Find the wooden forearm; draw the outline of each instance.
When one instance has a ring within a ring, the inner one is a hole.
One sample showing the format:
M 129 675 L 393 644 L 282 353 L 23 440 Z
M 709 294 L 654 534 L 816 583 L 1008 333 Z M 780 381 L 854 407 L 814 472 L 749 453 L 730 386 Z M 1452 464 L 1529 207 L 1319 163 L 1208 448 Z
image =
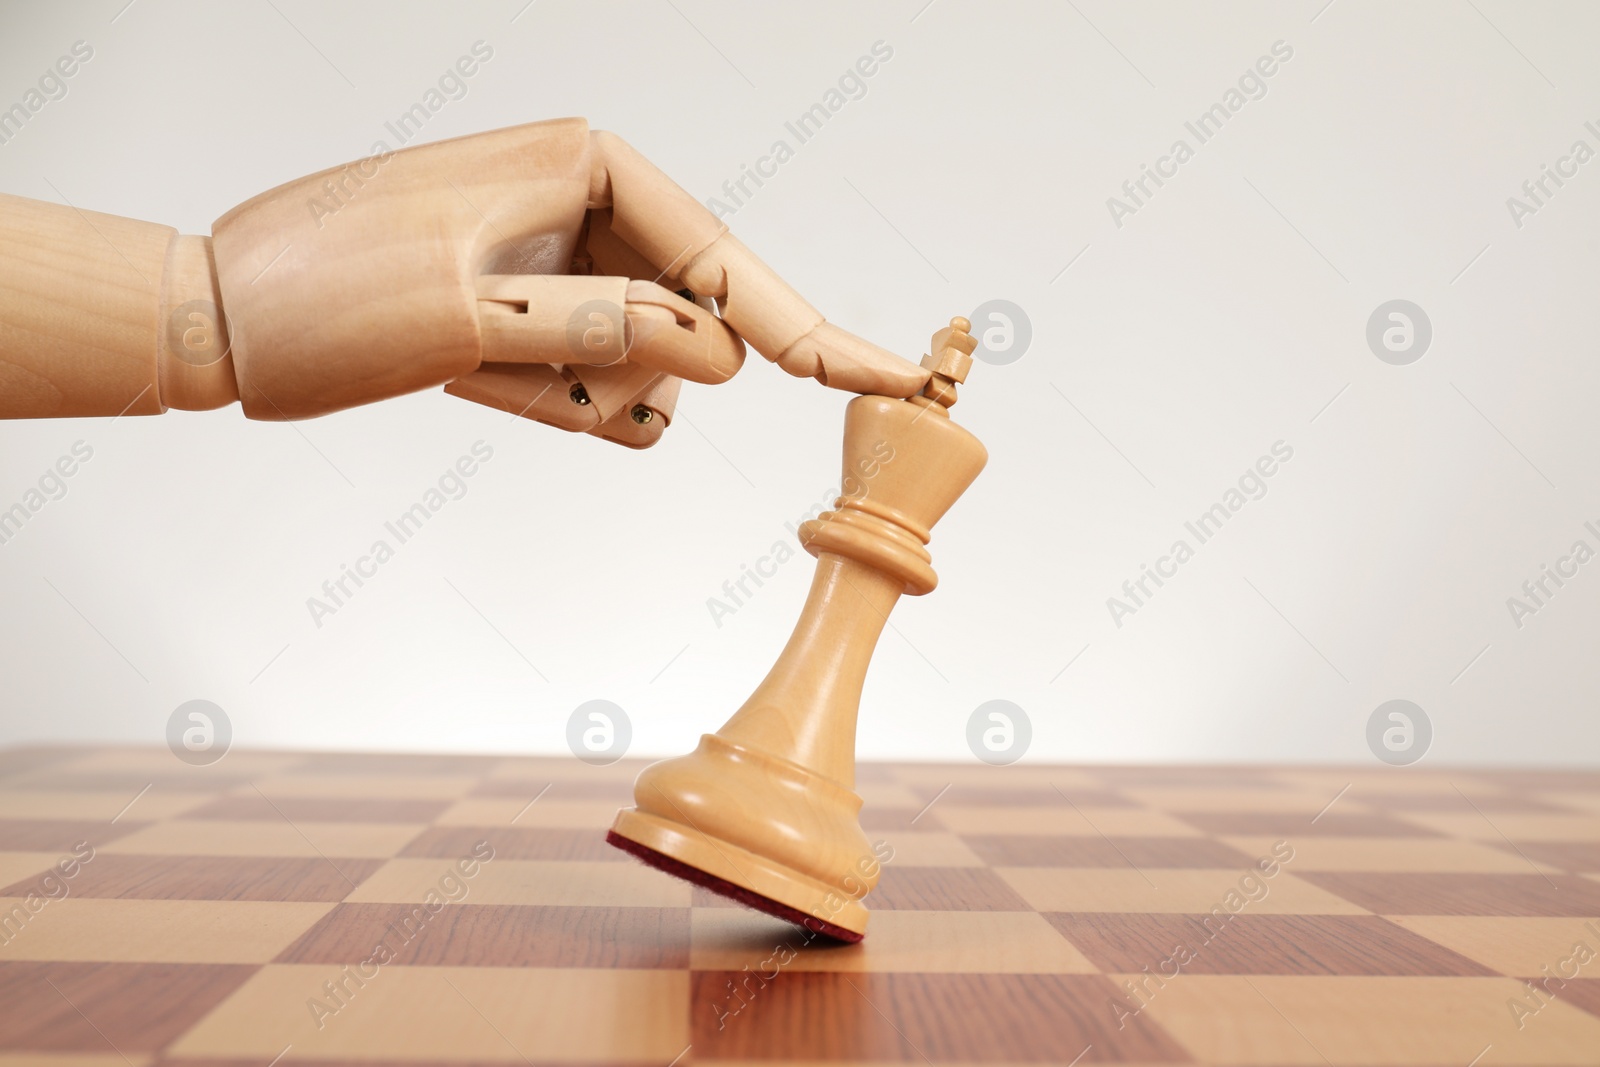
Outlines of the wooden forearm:
M 219 407 L 238 399 L 209 238 L 181 235 L 169 227 L 0 194 L 0 419 L 158 414 L 170 408 L 200 410 Z

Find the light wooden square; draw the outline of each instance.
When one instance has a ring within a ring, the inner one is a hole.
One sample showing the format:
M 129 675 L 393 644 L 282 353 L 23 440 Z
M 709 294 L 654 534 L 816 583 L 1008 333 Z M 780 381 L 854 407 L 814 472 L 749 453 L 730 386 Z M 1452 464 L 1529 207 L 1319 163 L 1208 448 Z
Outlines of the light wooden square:
M 687 971 L 387 966 L 350 995 L 345 1007 L 318 1022 L 307 1001 L 326 996 L 322 983 L 340 978 L 341 968 L 331 965 L 268 965 L 173 1045 L 174 1055 L 252 1058 L 266 1064 L 291 1044 L 296 1058 L 525 1062 L 635 1062 L 668 1064 L 687 1047 Z
M 0 852 L 0 885 L 10 885 L 36 875 L 41 875 L 68 855 L 44 852 L 13 852 Z
M 144 822 L 174 817 L 210 802 L 212 795 L 197 792 L 168 790 L 160 787 L 153 787 L 141 795 L 137 790 L 68 792 L 45 789 L 9 789 L 0 791 L 0 818 L 11 819 L 78 820 L 110 820 L 117 817 L 118 822 Z
M 330 903 L 233 901 L 187 901 L 81 898 L 68 898 L 46 904 L 10 942 L 0 946 L 0 960 L 32 960 L 195 963 L 266 963 L 335 906 Z M 0 912 L 8 912 L 17 901 L 0 898 Z
M 979 867 L 987 865 L 959 836 L 950 833 L 903 831 L 868 832 L 869 839 L 876 843 L 881 840 L 893 849 L 893 858 L 887 861 L 886 866 L 903 867 Z
M 1521 996 L 1521 984 L 1508 978 L 1264 976 L 1251 977 L 1182 975 L 1156 991 L 1144 1011 L 1202 1062 L 1245 1065 L 1444 1064 L 1593 1064 L 1600 1045 L 1600 1019 L 1559 1001 L 1551 1004 L 1519 1030 L 1505 1003 Z
M 1550 973 L 1571 972 L 1575 964 L 1567 963 L 1576 944 L 1586 944 L 1589 950 L 1600 954 L 1600 918 L 1477 916 L 1393 916 L 1389 920 L 1509 977 L 1540 978 L 1548 966 Z M 1600 961 L 1593 961 L 1578 970 L 1578 977 L 1600 977 Z

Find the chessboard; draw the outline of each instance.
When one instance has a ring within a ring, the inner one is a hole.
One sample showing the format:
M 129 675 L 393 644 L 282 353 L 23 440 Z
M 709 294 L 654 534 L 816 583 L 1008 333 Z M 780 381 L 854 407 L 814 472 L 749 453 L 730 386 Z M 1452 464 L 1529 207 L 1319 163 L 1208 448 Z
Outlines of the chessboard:
M 190 768 L 165 751 L 60 748 L 0 753 L 0 1065 L 291 1065 L 821 1063 L 1600 1064 L 1600 773 L 1432 768 L 1092 767 L 862 764 L 863 827 L 886 857 L 865 943 L 834 945 L 647 868 L 605 844 L 605 831 L 641 764 L 532 758 L 232 752 L 211 767 Z

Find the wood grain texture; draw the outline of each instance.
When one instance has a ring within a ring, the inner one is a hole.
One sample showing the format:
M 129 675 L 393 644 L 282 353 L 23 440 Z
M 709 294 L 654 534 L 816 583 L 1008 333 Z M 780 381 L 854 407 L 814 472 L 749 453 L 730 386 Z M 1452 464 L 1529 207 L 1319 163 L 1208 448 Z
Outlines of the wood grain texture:
M 1494 971 L 1377 916 L 1239 915 L 1207 925 L 1201 916 L 1184 915 L 1091 913 L 1047 913 L 1045 917 L 1105 972 L 1139 972 L 1153 961 L 1164 961 L 1157 974 L 1173 971 L 1195 974 L 1493 975 Z M 1188 950 L 1169 965 L 1177 945 Z
M 371 859 L 226 856 L 187 857 L 99 854 L 70 882 L 71 892 L 79 896 L 160 899 L 284 901 L 338 901 L 381 866 L 381 861 Z M 26 881 L 0 889 L 0 895 L 12 895 L 29 890 L 31 883 Z
M 271 798 L 257 793 L 242 793 L 221 797 L 184 813 L 185 819 L 339 822 L 369 822 L 426 823 L 440 815 L 449 804 L 444 800 L 421 798 L 343 798 L 289 797 Z
M 158 387 L 163 275 L 168 249 L 177 232 L 168 227 L 0 194 L 0 418 L 34 418 L 158 414 L 163 410 Z
M 1573 873 L 1589 873 L 1600 872 L 1600 840 L 1567 842 L 1553 841 L 1541 841 L 1527 842 L 1512 847 L 1504 842 L 1488 842 L 1492 846 L 1513 854 L 1564 869 Z
M 275 962 L 356 964 L 372 956 L 377 946 L 385 945 L 393 952 L 393 966 L 474 966 L 660 968 L 688 968 L 690 908 L 582 907 L 488 904 L 445 909 L 435 917 L 419 914 L 414 904 L 341 904 L 276 958 Z
M 479 841 L 488 841 L 494 849 L 496 858 L 512 860 L 623 862 L 627 861 L 593 834 L 583 829 L 510 827 L 502 826 L 451 826 L 432 828 L 421 833 L 404 848 L 401 855 L 413 857 L 434 857 L 455 859 L 468 854 Z
M 544 794 L 547 786 L 553 791 L 541 800 L 593 800 L 625 804 L 631 795 L 631 781 L 561 782 L 557 783 L 547 778 L 507 778 L 486 780 L 475 786 L 469 795 L 476 797 L 501 797 L 525 800 Z
M 895 867 L 891 864 L 885 868 L 883 877 L 872 899 L 875 908 L 947 911 L 1005 911 L 1028 910 L 1021 897 L 992 871 L 981 868 L 959 867 Z
M 0 961 L 0 1001 L 6 1008 L 0 1015 L 0 1048 L 67 1052 L 156 1051 L 185 1031 L 248 979 L 255 967 L 233 965 Z
M 1600 883 L 1570 875 L 1388 872 L 1380 874 L 1345 872 L 1308 872 L 1303 878 L 1373 911 L 1385 914 L 1572 916 L 1600 916 Z
M 1430 829 L 1384 814 L 1345 813 L 1334 811 L 1323 815 L 1313 823 L 1308 814 L 1264 811 L 1234 812 L 1207 812 L 1180 812 L 1179 817 L 1210 834 L 1217 835 L 1233 834 L 1272 835 L 1292 834 L 1299 836 L 1423 837 L 1433 835 Z
M 1121 1029 L 1106 1007 L 1118 992 L 1108 979 L 1091 975 L 860 975 L 797 972 L 767 984 L 745 972 L 697 972 L 691 998 L 693 1034 L 700 1056 L 708 1060 L 765 1058 L 772 1049 L 782 1048 L 793 1059 L 921 1062 L 931 1047 L 944 1059 L 957 1062 L 1071 1062 L 1089 1050 L 1094 1062 L 1183 1063 L 1189 1056 L 1159 1028 L 1138 1020 Z
M 598 769 L 570 760 L 410 755 L 231 753 L 203 787 L 152 791 L 114 824 L 108 820 L 149 780 L 198 783 L 167 751 L 0 753 L 0 843 L 0 869 L 16 872 L 0 892 L 0 1067 L 205 1067 L 316 1067 L 665 1064 L 1045 1063 L 1443 1065 L 1518 1065 L 1594 1064 L 1600 1036 L 1600 961 L 1577 962 L 1575 944 L 1600 951 L 1600 878 L 1529 869 L 1521 854 L 1582 865 L 1600 831 L 1600 776 L 1560 775 L 1549 791 L 1530 785 L 1494 825 L 1536 836 L 1487 840 L 1480 817 L 1454 834 L 1453 782 L 1472 797 L 1496 795 L 1498 772 L 1363 777 L 1361 769 L 1227 769 L 860 766 L 892 855 L 875 893 L 874 935 L 842 948 L 631 863 L 600 842 L 641 760 Z M 281 849 L 272 856 L 120 853 L 144 840 L 168 849 L 203 826 L 275 828 L 238 846 Z M 401 837 L 380 857 L 312 856 L 288 825 L 317 841 L 328 826 Z M 74 832 L 107 843 L 66 882 L 42 880 Z M 1259 893 L 1223 902 L 1279 840 L 1295 851 Z M 484 839 L 497 850 L 431 911 L 426 897 Z M 1040 794 L 1052 780 L 1097 800 L 1078 809 Z M 343 988 L 338 1011 L 317 1020 L 306 1006 Z M 498 816 L 459 825 L 430 822 L 484 806 Z M 1522 871 L 1472 869 L 1482 854 L 1508 856 Z M 1272 813 L 1276 799 L 1322 796 L 1304 812 Z M 1412 810 L 1445 820 L 1394 833 Z M 551 825 L 524 825 L 547 804 L 564 804 Z M 394 958 L 357 978 L 379 942 Z M 1167 961 L 1180 943 L 1194 953 L 1174 977 Z M 1508 1000 L 1538 1008 L 1517 1027 Z M 1349 781 L 1336 807 L 1310 820 Z M 282 810 L 262 808 L 258 785 Z
M 146 823 L 133 821 L 110 824 L 104 821 L 35 819 L 0 819 L 0 851 L 36 851 L 69 852 L 80 842 L 87 842 L 92 846 L 98 846 L 143 829 Z

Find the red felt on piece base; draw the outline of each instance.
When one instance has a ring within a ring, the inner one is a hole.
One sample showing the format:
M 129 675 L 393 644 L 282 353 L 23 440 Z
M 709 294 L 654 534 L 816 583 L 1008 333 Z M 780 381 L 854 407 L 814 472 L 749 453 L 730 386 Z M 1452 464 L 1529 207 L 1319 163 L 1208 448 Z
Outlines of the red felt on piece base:
M 774 916 L 836 941 L 847 943 L 863 941 L 864 934 L 854 932 L 805 913 L 684 863 L 612 831 L 607 831 L 607 843 L 632 855 L 650 866 L 751 908 Z

